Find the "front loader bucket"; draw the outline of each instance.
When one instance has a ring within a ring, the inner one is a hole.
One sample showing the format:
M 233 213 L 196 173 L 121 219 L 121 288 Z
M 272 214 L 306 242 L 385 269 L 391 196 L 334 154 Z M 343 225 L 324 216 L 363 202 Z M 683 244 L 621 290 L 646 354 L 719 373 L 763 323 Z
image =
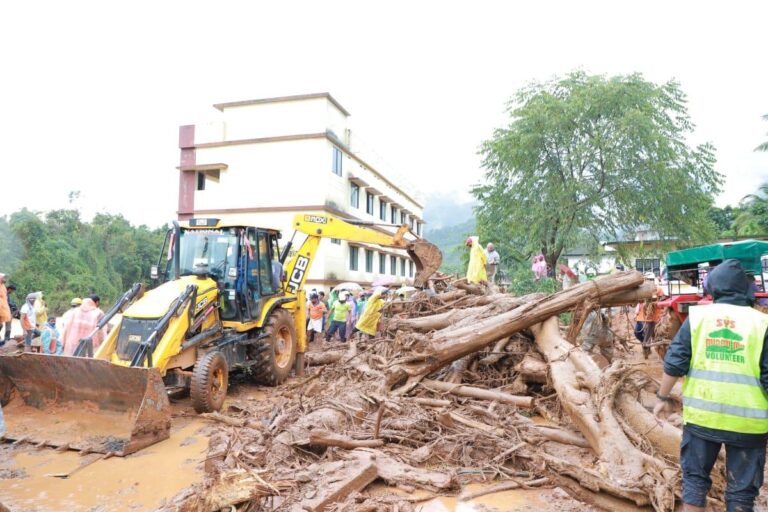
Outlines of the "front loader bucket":
M 407 250 L 408 254 L 415 263 L 416 269 L 416 273 L 414 279 L 414 286 L 418 288 L 425 288 L 429 279 L 440 267 L 442 263 L 442 254 L 439 248 L 433 244 L 424 240 L 418 240 L 409 244 Z
M 105 360 L 24 353 L 13 356 L 0 356 L 0 386 L 10 383 L 14 388 L 10 401 L 3 409 L 7 430 L 4 438 L 92 452 L 109 453 L 124 456 L 169 437 L 171 413 L 165 387 L 158 371 L 152 368 L 133 368 L 114 365 Z

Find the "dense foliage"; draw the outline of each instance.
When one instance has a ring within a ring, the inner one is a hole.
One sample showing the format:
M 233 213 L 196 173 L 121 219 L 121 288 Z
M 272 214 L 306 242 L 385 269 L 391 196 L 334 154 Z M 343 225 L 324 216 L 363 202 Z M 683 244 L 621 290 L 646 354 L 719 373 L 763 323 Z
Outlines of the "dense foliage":
M 531 85 L 519 91 L 509 105 L 509 126 L 495 131 L 493 138 L 483 143 L 481 153 L 484 158 L 485 182 L 473 191 L 479 202 L 477 210 L 478 229 L 485 239 L 505 240 L 527 259 L 532 254 L 542 252 L 553 267 L 565 247 L 576 245 L 585 234 L 595 237 L 652 226 L 661 238 L 709 242 L 716 235 L 714 225 L 708 216 L 713 197 L 719 192 L 723 177 L 714 169 L 714 149 L 708 144 L 692 147 L 685 142 L 693 127 L 687 112 L 684 94 L 674 80 L 658 86 L 636 74 L 609 78 L 576 72 L 561 79 Z
M 137 281 L 147 281 L 150 267 L 157 260 L 166 229 L 151 230 L 145 226 L 134 227 L 121 215 L 97 214 L 91 222 L 84 222 L 77 210 L 56 210 L 41 214 L 24 209 L 6 217 L 0 217 L 0 272 L 8 274 L 9 282 L 17 286 L 15 301 L 20 305 L 27 293 L 40 290 L 44 292 L 50 310 L 60 312 L 67 308 L 71 298 L 97 293 L 107 305 Z

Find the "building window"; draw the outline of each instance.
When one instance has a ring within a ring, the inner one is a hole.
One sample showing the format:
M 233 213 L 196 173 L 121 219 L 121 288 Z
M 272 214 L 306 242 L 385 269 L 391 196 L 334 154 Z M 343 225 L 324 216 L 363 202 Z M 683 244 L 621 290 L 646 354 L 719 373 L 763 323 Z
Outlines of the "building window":
M 381 200 L 379 204 L 380 208 L 379 217 L 381 221 L 386 221 L 387 217 L 386 212 L 387 208 L 387 203 Z
M 397 257 L 391 254 L 390 259 L 390 271 L 391 275 L 396 275 L 397 271 Z
M 386 274 L 386 255 L 383 253 L 379 253 L 379 274 Z
M 411 260 L 409 260 L 409 276 L 412 277 L 414 276 L 414 262 Z
M 401 276 L 403 276 L 403 278 L 406 274 L 406 268 L 405 259 L 403 258 L 400 259 L 401 263 Z
M 369 273 L 373 273 L 373 263 L 374 257 L 373 259 L 374 254 L 373 251 L 366 249 L 365 252 L 365 271 Z
M 340 177 L 342 174 L 342 159 L 343 155 L 341 150 L 337 147 L 333 145 L 333 163 L 332 172 Z
M 360 188 L 357 184 L 351 183 L 350 188 L 351 186 L 350 199 L 350 203 L 352 207 L 359 208 L 359 204 Z
M 400 224 L 403 225 L 407 224 L 406 220 L 407 216 L 406 213 L 402 212 L 400 214 Z
M 413 232 L 415 229 L 415 221 L 414 217 L 410 217 L 410 227 Z
M 359 270 L 358 269 L 359 251 L 359 247 L 350 246 L 349 251 L 349 269 L 353 271 Z
M 331 241 L 331 243 L 337 245 L 341 245 L 341 240 L 339 239 L 332 238 Z
M 205 190 L 206 178 L 206 176 L 204 172 L 197 172 L 197 183 L 196 190 L 201 191 Z
M 417 222 L 416 225 L 416 230 L 417 236 L 422 236 L 422 224 L 421 222 Z
M 635 270 L 639 271 L 643 273 L 648 272 L 654 272 L 657 276 L 660 272 L 660 259 L 656 258 L 647 258 L 643 259 L 635 259 Z
M 397 222 L 397 208 L 393 205 L 391 205 L 391 224 L 396 224 Z
M 371 214 L 369 215 L 374 215 L 374 196 L 372 193 L 368 192 L 366 194 L 366 213 Z

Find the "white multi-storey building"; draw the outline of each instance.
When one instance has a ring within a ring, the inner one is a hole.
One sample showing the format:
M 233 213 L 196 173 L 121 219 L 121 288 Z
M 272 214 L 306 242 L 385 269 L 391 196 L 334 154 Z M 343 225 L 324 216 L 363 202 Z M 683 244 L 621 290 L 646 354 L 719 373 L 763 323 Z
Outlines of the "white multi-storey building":
M 178 217 L 182 220 L 197 217 L 236 218 L 247 225 L 281 229 L 285 243 L 293 233 L 291 222 L 296 212 L 327 213 L 345 218 L 388 224 L 408 224 L 419 237 L 423 229 L 423 207 L 406 184 L 372 165 L 372 159 L 354 145 L 348 124 L 349 114 L 328 92 L 216 104 L 221 119 L 215 122 L 180 127 L 179 145 L 181 150 Z M 380 276 L 389 276 L 398 282 L 409 283 L 415 272 L 415 266 L 404 251 L 337 240 L 323 239 L 307 282 L 308 288 L 327 289 L 342 282 L 351 281 L 369 285 Z M 379 230 L 394 232 L 394 227 L 374 226 Z M 297 235 L 294 246 L 303 242 L 303 235 Z

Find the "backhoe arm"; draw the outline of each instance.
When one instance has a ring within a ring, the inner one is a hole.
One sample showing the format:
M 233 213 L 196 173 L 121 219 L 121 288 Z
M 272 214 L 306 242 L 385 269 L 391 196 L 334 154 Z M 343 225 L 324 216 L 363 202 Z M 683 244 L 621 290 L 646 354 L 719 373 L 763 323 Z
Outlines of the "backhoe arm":
M 401 225 L 393 235 L 372 229 L 373 223 L 352 221 L 324 214 L 298 214 L 294 217 L 293 226 L 296 231 L 307 234 L 307 238 L 294 258 L 287 264 L 288 288 L 292 293 L 303 288 L 321 238 L 332 238 L 362 243 L 367 243 L 406 250 L 416 266 L 417 271 L 414 280 L 414 287 L 425 287 L 429 278 L 442 264 L 442 254 L 436 246 L 422 239 L 411 241 L 405 239 L 405 235 L 410 232 L 408 225 Z

